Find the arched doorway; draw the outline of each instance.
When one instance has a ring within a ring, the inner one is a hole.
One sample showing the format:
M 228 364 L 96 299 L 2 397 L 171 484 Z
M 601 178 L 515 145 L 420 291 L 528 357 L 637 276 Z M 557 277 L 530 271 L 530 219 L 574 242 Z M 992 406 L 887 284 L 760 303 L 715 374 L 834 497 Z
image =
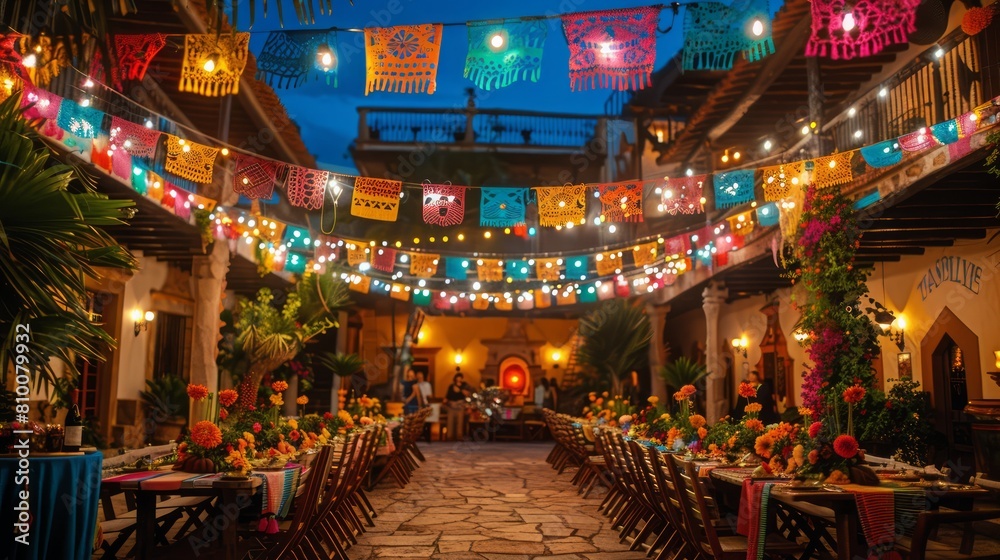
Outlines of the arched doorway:
M 982 398 L 982 385 L 978 336 L 961 321 L 947 306 L 941 312 L 928 332 L 921 342 L 921 360 L 924 391 L 931 392 L 931 401 L 934 408 L 934 426 L 940 437 L 934 451 L 934 462 L 939 465 L 949 461 L 967 468 L 972 464 L 973 454 L 971 427 L 971 417 L 962 412 L 969 400 Z
M 528 390 L 531 386 L 530 371 L 528 364 L 523 358 L 516 356 L 508 356 L 500 362 L 499 368 L 499 386 L 510 391 L 513 396 L 528 394 Z

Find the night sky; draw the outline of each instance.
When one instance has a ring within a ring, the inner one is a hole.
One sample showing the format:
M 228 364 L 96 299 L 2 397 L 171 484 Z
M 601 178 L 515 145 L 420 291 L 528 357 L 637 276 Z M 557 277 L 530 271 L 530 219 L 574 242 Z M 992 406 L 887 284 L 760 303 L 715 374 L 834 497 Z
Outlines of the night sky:
M 361 106 L 450 108 L 466 106 L 465 88 L 475 86 L 462 75 L 468 46 L 466 26 L 445 26 L 436 91 L 433 95 L 377 92 L 364 96 L 365 69 L 363 33 L 339 32 L 339 88 L 328 87 L 324 82 L 312 81 L 296 89 L 276 89 L 290 115 L 300 125 L 305 143 L 322 163 L 354 168 L 347 148 L 357 133 L 357 108 Z M 290 2 L 284 2 L 284 29 L 358 28 L 428 23 L 444 23 L 640 6 L 651 4 L 608 0 L 506 0 L 502 2 L 423 0 L 356 0 L 353 7 L 345 0 L 334 0 L 335 14 L 318 17 L 315 25 L 299 26 Z M 601 89 L 574 92 L 570 90 L 568 74 L 568 49 L 559 19 L 552 19 L 544 50 L 542 74 L 538 82 L 521 81 L 501 90 L 476 90 L 477 105 L 485 108 L 518 109 L 589 114 L 601 114 L 611 90 Z M 671 32 L 658 38 L 656 69 L 676 54 L 682 40 L 683 8 Z M 269 7 L 268 18 L 261 18 L 260 0 L 251 43 L 251 52 L 259 53 L 268 34 L 262 32 L 280 27 L 273 1 Z M 241 7 L 237 27 L 243 31 L 249 24 L 246 4 Z M 672 15 L 668 8 L 661 13 L 660 29 L 669 27 Z

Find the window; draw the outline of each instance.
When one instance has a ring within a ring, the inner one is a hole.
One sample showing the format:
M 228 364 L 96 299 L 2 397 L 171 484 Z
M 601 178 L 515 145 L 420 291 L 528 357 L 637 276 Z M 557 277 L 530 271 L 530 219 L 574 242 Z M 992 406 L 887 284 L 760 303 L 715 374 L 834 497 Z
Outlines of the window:
M 153 367 L 153 377 L 157 378 L 166 375 L 177 375 L 189 381 L 189 367 L 190 363 L 193 322 L 191 317 L 174 314 L 159 312 L 156 319 L 156 338 Z

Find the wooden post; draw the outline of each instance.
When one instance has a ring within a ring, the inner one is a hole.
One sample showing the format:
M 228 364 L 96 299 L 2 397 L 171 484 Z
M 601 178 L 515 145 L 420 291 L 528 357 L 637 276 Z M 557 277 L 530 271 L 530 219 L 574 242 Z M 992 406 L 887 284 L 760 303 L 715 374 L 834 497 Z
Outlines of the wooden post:
M 358 124 L 358 141 L 364 142 L 369 140 L 369 129 L 367 123 L 367 109 L 363 108 L 359 108 L 358 111 L 359 115 Z

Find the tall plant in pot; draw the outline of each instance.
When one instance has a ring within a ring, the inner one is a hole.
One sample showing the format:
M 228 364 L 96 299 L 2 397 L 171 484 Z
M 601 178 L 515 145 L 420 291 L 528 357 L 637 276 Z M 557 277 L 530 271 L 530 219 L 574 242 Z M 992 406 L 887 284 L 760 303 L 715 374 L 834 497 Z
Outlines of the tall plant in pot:
M 274 304 L 274 295 L 269 288 L 261 288 L 254 300 L 241 300 L 236 325 L 237 334 L 236 341 L 247 358 L 249 366 L 239 387 L 241 409 L 248 409 L 256 402 L 258 389 L 264 376 L 297 355 L 308 340 L 330 328 L 339 326 L 334 315 L 349 304 L 347 285 L 334 274 L 320 274 L 308 273 L 299 281 L 294 292 L 288 294 L 280 310 Z
M 649 319 L 641 306 L 622 300 L 610 300 L 600 308 L 580 320 L 579 333 L 583 340 L 577 351 L 577 362 L 590 369 L 606 387 L 611 388 L 613 396 L 622 394 L 623 381 L 632 371 L 641 367 L 647 359 L 652 330 Z
M 179 439 L 182 429 L 186 425 L 189 408 L 189 399 L 186 389 L 186 382 L 177 375 L 165 375 L 146 380 L 146 390 L 140 392 L 146 416 L 147 428 L 147 437 L 151 436 L 154 443 L 166 443 L 170 441 Z

